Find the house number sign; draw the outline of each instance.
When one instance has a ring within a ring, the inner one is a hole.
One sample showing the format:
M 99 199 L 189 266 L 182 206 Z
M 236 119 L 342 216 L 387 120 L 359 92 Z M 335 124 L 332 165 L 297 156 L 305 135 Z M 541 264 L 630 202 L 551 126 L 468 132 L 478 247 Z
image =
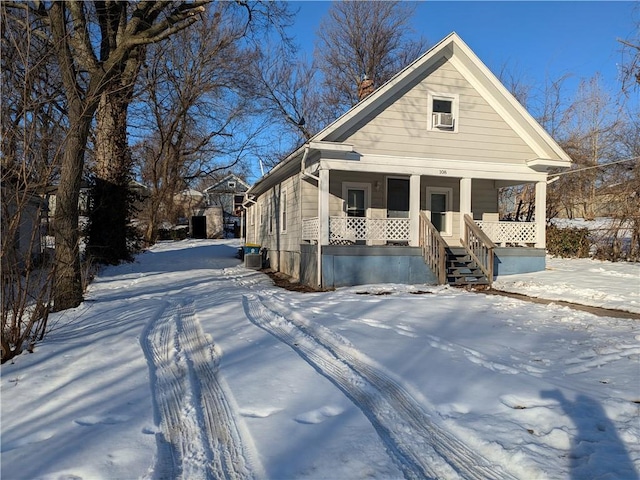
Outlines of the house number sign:
M 445 175 L 447 174 L 447 170 L 441 170 L 443 169 L 439 170 L 440 175 Z

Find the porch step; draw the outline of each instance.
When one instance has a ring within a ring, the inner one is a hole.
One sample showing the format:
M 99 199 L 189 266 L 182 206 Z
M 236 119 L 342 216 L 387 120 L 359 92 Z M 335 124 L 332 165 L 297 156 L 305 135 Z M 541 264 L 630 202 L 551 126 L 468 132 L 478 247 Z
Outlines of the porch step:
M 489 281 L 475 262 L 469 256 L 464 249 L 455 249 L 449 248 L 447 251 L 447 261 L 446 265 L 447 273 L 447 283 L 452 286 L 462 287 L 480 285 L 489 285 Z

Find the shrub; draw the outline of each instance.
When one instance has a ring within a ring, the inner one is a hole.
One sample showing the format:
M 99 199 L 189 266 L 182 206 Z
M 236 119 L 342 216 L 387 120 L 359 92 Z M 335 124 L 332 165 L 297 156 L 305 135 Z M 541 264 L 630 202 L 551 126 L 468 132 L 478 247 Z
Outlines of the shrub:
M 559 228 L 553 225 L 548 225 L 546 232 L 547 249 L 549 254 L 565 258 L 585 258 L 589 256 L 590 250 L 589 232 L 587 228 L 570 227 L 568 228 Z

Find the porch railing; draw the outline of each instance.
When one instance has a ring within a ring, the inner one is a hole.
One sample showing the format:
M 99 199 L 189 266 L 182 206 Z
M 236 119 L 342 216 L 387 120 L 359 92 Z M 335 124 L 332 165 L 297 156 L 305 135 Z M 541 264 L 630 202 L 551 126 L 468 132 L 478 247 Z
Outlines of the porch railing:
M 376 218 L 354 217 L 344 217 L 330 217 L 329 222 L 329 239 L 330 243 L 338 243 L 362 241 L 409 241 L 410 225 L 408 218 Z
M 436 228 L 430 221 L 425 213 L 420 211 L 419 234 L 419 244 L 422 250 L 422 254 L 425 261 L 436 276 L 439 284 L 445 284 L 447 279 L 446 274 L 446 243 Z
M 470 215 L 464 214 L 464 238 L 460 240 L 466 251 L 476 263 L 486 277 L 490 287 L 493 280 L 494 250 L 496 246 L 492 240 L 482 231 L 476 222 L 472 219 Z
M 535 244 L 537 240 L 537 226 L 535 222 L 520 222 L 498 221 L 484 221 L 474 221 L 481 229 L 493 242 L 502 246 L 509 244 L 524 245 L 531 244 Z
M 302 221 L 302 240 L 317 241 L 319 233 L 319 220 L 317 216 L 312 218 L 304 218 Z
M 410 234 L 410 220 L 406 218 L 376 218 L 333 216 L 329 218 L 329 244 L 348 244 L 360 241 L 373 241 L 408 242 Z M 318 240 L 319 228 L 319 222 L 318 217 L 302 219 L 302 240 Z

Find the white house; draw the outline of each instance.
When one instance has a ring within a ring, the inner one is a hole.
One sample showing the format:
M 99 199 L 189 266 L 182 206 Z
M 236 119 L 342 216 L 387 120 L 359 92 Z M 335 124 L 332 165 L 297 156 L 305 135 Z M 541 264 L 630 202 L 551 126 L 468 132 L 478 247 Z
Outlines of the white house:
M 452 33 L 277 165 L 248 190 L 245 203 L 247 211 L 247 241 L 265 246 L 271 267 L 312 286 L 327 287 L 385 282 L 410 283 L 490 283 L 497 275 L 545 269 L 546 188 L 549 168 L 569 168 L 571 159 L 494 76 L 457 34 Z M 498 189 L 526 183 L 535 184 L 535 222 L 503 222 L 498 219 Z
M 242 203 L 244 199 L 244 193 L 249 189 L 249 185 L 242 179 L 234 174 L 229 174 L 214 184 L 204 190 L 206 206 L 210 209 L 211 208 L 219 207 L 222 211 L 222 217 L 223 227 L 226 235 L 240 236 L 241 230 L 243 226 L 243 214 Z

